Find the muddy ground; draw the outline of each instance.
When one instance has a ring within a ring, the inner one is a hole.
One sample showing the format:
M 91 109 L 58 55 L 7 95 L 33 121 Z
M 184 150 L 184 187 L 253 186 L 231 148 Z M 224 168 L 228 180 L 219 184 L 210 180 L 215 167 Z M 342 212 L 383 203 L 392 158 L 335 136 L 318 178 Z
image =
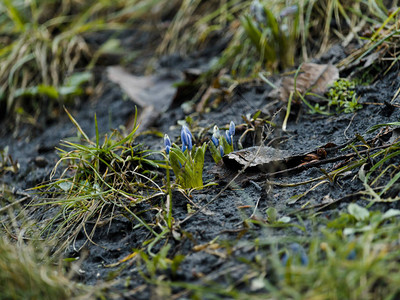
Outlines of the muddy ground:
M 293 197 L 309 190 L 317 182 L 291 187 L 281 187 L 267 182 L 290 183 L 302 182 L 325 174 L 320 169 L 330 172 L 341 160 L 269 177 L 268 172 L 255 169 L 247 170 L 236 179 L 233 185 L 216 197 L 221 190 L 237 173 L 239 169 L 216 166 L 208 152 L 206 153 L 204 178 L 206 182 L 213 181 L 219 184 L 193 193 L 192 201 L 200 207 L 212 201 L 203 211 L 180 223 L 189 216 L 187 199 L 179 192 L 173 192 L 173 216 L 182 235 L 179 241 L 169 237 L 167 241 L 172 247 L 167 256 L 185 255 L 176 273 L 169 270 L 159 271 L 151 278 L 146 268 L 131 260 L 114 267 L 109 267 L 143 246 L 143 242 L 149 238 L 147 230 L 135 227 L 135 222 L 123 217 L 117 217 L 108 225 L 97 228 L 92 243 L 86 243 L 85 234 L 80 234 L 76 242 L 64 252 L 64 257 L 77 257 L 86 254 L 75 279 L 86 284 L 93 285 L 111 282 L 105 293 L 110 297 L 133 299 L 155 299 L 172 294 L 181 299 L 189 298 L 191 294 L 184 291 L 184 284 L 190 284 L 228 287 L 233 286 L 245 292 L 256 293 L 259 289 L 243 278 L 251 277 L 252 263 L 276 250 L 284 248 L 296 241 L 303 241 L 319 231 L 311 216 L 318 212 L 327 220 L 347 207 L 348 203 L 362 200 L 351 195 L 363 188 L 356 169 L 334 182 L 326 181 L 295 202 Z M 400 117 L 399 107 L 389 103 L 400 84 L 397 68 L 393 68 L 391 72 L 378 78 L 372 85 L 356 87 L 364 108 L 354 113 L 325 116 L 317 114 L 308 114 L 306 108 L 295 107 L 289 120 L 286 132 L 281 129 L 286 104 L 270 98 L 271 87 L 259 80 L 239 85 L 228 98 L 206 113 L 192 115 L 198 127 L 208 127 L 215 124 L 222 128 L 232 121 L 239 125 L 243 123 L 242 116 L 261 110 L 266 119 L 273 121 L 277 127 L 264 125 L 264 143 L 281 150 L 286 150 L 294 155 L 312 152 L 331 143 L 335 145 L 328 152 L 328 158 L 350 153 L 341 151 L 341 147 L 353 141 L 358 133 L 367 140 L 373 138 L 375 134 L 366 134 L 367 129 L 376 124 L 399 121 Z M 64 112 L 55 120 L 40 120 L 37 126 L 22 125 L 17 132 L 9 132 L 3 129 L 0 137 L 0 150 L 7 146 L 14 161 L 18 161 L 20 167 L 17 173 L 8 172 L 0 177 L 3 184 L 17 191 L 23 191 L 49 179 L 49 174 L 59 158 L 55 149 L 62 139 L 76 136 L 76 129 Z M 80 103 L 67 107 L 90 138 L 95 135 L 93 117 L 97 115 L 100 132 L 105 133 L 124 125 L 134 113 L 135 107 L 118 85 L 108 81 L 104 67 L 99 75 L 104 88 L 97 98 L 81 99 Z M 174 141 L 179 136 L 180 128 L 176 121 L 185 119 L 186 115 L 181 106 L 165 111 L 150 128 L 155 131 L 168 134 Z M 275 207 L 279 217 L 291 217 L 289 224 L 300 226 L 273 226 L 267 222 L 266 209 Z M 346 53 L 341 47 L 336 47 L 316 62 L 336 64 Z M 162 138 L 152 133 L 138 138 L 150 149 L 161 150 L 163 146 Z M 205 57 L 185 59 L 179 59 L 178 70 L 204 65 Z M 205 247 L 200 250 L 194 246 L 205 245 L 213 241 L 219 244 L 219 248 Z M 273 239 L 278 236 L 288 236 L 286 243 L 276 244 Z M 160 282 L 172 281 L 180 284 L 168 287 L 157 284 L 156 279 Z M 245 148 L 255 146 L 250 133 L 244 144 Z M 383 145 L 390 139 L 390 135 L 383 140 L 375 142 L 374 147 Z M 151 251 L 157 252 L 165 241 L 157 244 Z M 155 216 L 148 212 L 146 217 L 150 223 Z M 238 128 L 235 143 L 243 132 Z M 146 280 L 139 270 L 143 271 L 152 280 Z M 160 64 L 164 67 L 174 67 L 167 63 Z

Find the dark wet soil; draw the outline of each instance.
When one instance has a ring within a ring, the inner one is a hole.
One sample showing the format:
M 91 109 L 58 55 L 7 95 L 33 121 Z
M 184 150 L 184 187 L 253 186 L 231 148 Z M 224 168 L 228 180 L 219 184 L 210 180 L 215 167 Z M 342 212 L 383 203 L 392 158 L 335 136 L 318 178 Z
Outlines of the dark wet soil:
M 205 166 L 205 181 L 213 181 L 219 184 L 193 193 L 192 201 L 200 207 L 211 201 L 205 210 L 180 223 L 188 216 L 188 200 L 178 192 L 173 193 L 173 216 L 182 234 L 180 241 L 169 238 L 166 242 L 172 246 L 168 256 L 184 255 L 185 257 L 176 273 L 167 270 L 158 272 L 155 277 L 162 281 L 172 281 L 204 285 L 214 282 L 227 286 L 240 281 L 251 268 L 250 262 L 257 260 L 257 256 L 270 254 L 274 237 L 288 235 L 289 241 L 305 239 L 314 234 L 312 220 L 307 218 L 315 209 L 305 210 L 322 203 L 340 201 L 324 209 L 323 215 L 328 219 L 347 206 L 350 201 L 361 201 L 356 197 L 348 196 L 364 188 L 358 178 L 356 169 L 337 181 L 322 184 L 297 201 L 291 197 L 307 192 L 317 182 L 291 187 L 281 187 L 267 184 L 267 180 L 282 183 L 296 183 L 323 175 L 321 168 L 327 171 L 332 170 L 337 162 L 308 168 L 301 172 L 283 174 L 270 178 L 259 171 L 246 172 L 237 179 L 234 184 L 217 197 L 220 191 L 239 170 L 216 167 L 207 151 Z M 373 138 L 374 134 L 366 134 L 367 129 L 376 124 L 398 121 L 400 117 L 399 107 L 389 104 L 400 83 L 397 69 L 368 86 L 358 86 L 357 91 L 364 108 L 354 113 L 326 116 L 308 114 L 306 109 L 294 109 L 285 132 L 281 128 L 285 105 L 279 102 L 275 103 L 268 97 L 271 87 L 259 81 L 239 85 L 230 97 L 207 113 L 192 115 L 198 127 L 209 127 L 215 124 L 224 128 L 231 120 L 238 124 L 243 123 L 242 115 L 254 114 L 258 109 L 269 120 L 278 125 L 274 128 L 265 126 L 265 131 L 270 130 L 269 136 L 264 135 L 265 143 L 294 154 L 311 152 L 329 143 L 344 145 L 360 134 L 367 140 Z M 143 242 L 149 238 L 148 231 L 124 217 L 117 217 L 109 224 L 97 228 L 92 243 L 87 243 L 82 250 L 77 250 L 87 241 L 84 234 L 79 235 L 76 243 L 65 251 L 65 257 L 74 257 L 86 254 L 76 279 L 86 284 L 95 285 L 115 278 L 120 280 L 106 291 L 117 298 L 136 299 L 157 298 L 162 292 L 160 286 L 144 278 L 138 270 L 146 270 L 133 260 L 115 267 L 105 267 L 117 262 L 143 246 Z M 24 126 L 17 132 L 3 133 L 0 139 L 0 150 L 7 146 L 13 159 L 19 163 L 19 171 L 15 174 L 10 172 L 3 174 L 0 178 L 4 185 L 19 190 L 25 190 L 49 179 L 49 174 L 59 158 L 54 148 L 59 146 L 60 140 L 76 136 L 76 129 L 63 112 L 57 120 L 37 128 Z M 101 79 L 104 85 L 103 92 L 94 99 L 87 99 L 78 106 L 68 108 L 85 132 L 91 137 L 95 136 L 94 117 L 96 113 L 100 131 L 105 133 L 122 125 L 134 114 L 134 104 L 126 98 L 118 86 L 109 82 L 104 74 Z M 182 108 L 178 107 L 164 112 L 154 125 L 153 129 L 170 135 L 171 139 L 178 137 L 180 128 L 176 121 L 186 118 Z M 260 222 L 267 220 L 266 209 L 275 206 L 279 217 L 291 215 L 291 222 L 304 228 L 263 226 L 248 220 L 251 216 Z M 147 148 L 158 150 L 162 149 L 162 139 L 158 136 L 149 134 L 140 138 Z M 335 63 L 346 54 L 341 48 L 336 47 L 319 61 Z M 216 241 L 222 246 L 217 250 L 198 251 L 193 247 Z M 245 140 L 244 147 L 255 146 L 250 134 Z M 348 153 L 338 150 L 328 153 L 331 157 Z M 243 291 L 250 291 L 251 287 L 242 282 L 239 286 Z M 156 252 L 166 241 L 157 244 L 151 251 Z M 181 289 L 176 287 L 169 293 L 179 293 Z M 196 62 L 183 62 L 190 66 L 195 66 Z M 295 217 L 299 210 L 304 218 Z M 259 247 L 254 246 L 254 240 L 259 241 Z M 182 294 L 180 298 L 188 298 L 189 294 Z M 238 131 L 235 142 L 243 132 Z M 257 209 L 253 216 L 255 205 Z

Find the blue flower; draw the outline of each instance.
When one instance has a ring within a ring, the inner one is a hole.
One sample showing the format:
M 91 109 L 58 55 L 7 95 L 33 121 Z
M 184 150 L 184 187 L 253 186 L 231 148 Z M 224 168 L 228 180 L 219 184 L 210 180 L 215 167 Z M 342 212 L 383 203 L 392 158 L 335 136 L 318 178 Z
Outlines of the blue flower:
M 186 151 L 186 147 L 190 150 L 192 150 L 192 139 L 193 137 L 188 127 L 184 125 L 181 130 L 182 149 L 183 153 L 185 148 Z
M 188 142 L 187 146 L 189 150 L 192 150 L 193 144 L 192 146 L 192 141 L 191 134 L 190 136 L 187 132 L 187 136 Z
M 213 134 L 217 139 L 221 136 L 220 135 L 219 129 L 217 125 L 215 125 L 213 129 Z
M 226 130 L 225 132 L 225 136 L 227 143 L 232 145 L 232 134 L 231 136 L 229 130 Z
M 182 152 L 186 152 L 184 151 L 188 148 L 187 147 L 184 143 L 182 146 Z
M 188 143 L 188 138 L 189 140 L 187 133 L 184 128 L 186 127 L 182 127 L 181 132 L 181 140 L 183 145 L 187 145 Z
M 306 266 L 309 264 L 309 260 L 307 255 L 303 247 L 297 243 L 292 243 L 294 244 L 289 245 L 289 253 L 285 252 L 281 259 L 281 261 L 282 265 L 286 266 L 290 257 L 292 257 L 292 259 L 297 259 L 300 261 L 301 265 Z
M 224 151 L 222 146 L 220 144 L 219 148 L 221 157 L 225 156 L 224 155 Z
M 283 18 L 287 16 L 296 14 L 298 11 L 298 6 L 296 5 L 292 5 L 294 6 L 285 7 L 280 13 L 280 18 Z
M 250 14 L 254 17 L 256 21 L 262 24 L 265 24 L 267 20 L 267 18 L 263 5 L 258 1 L 260 0 L 253 0 L 250 6 Z
M 229 134 L 232 136 L 236 135 L 235 134 L 235 124 L 232 120 L 230 123 L 229 130 Z
M 355 260 L 357 255 L 355 250 L 354 249 L 348 254 L 347 259 L 348 260 Z
M 217 137 L 213 134 L 211 139 L 213 143 L 215 146 L 216 147 L 220 146 L 219 145 L 219 141 Z
M 164 137 L 164 142 L 166 153 L 169 154 L 170 150 L 172 143 L 171 145 L 171 141 L 168 135 L 166 133 Z

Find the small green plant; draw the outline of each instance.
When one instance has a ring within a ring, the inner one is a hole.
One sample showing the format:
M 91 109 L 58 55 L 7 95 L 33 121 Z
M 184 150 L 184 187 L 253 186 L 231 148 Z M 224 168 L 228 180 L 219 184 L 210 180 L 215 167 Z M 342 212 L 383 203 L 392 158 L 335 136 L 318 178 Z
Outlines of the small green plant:
M 219 129 L 216 124 L 213 129 L 213 134 L 209 143 L 210 151 L 214 160 L 217 164 L 221 162 L 223 156 L 233 151 L 234 150 L 233 143 L 233 137 L 235 134 L 235 125 L 233 121 L 230 122 L 229 130 L 226 130 L 224 135 L 221 135 Z
M 172 144 L 168 135 L 165 135 L 164 140 L 165 150 L 168 156 L 170 164 L 176 177 L 177 183 L 182 186 L 183 189 L 203 189 L 203 178 L 202 178 L 204 163 L 204 157 L 207 146 L 205 142 L 203 145 L 198 147 L 194 146 L 192 141 L 193 137 L 188 127 L 184 125 L 181 130 L 181 136 L 182 146 L 181 148 L 175 144 Z
M 299 18 L 297 5 L 284 8 L 281 12 L 279 17 L 275 16 L 272 11 L 258 1 L 253 1 L 250 10 L 251 14 L 242 16 L 241 23 L 248 37 L 259 52 L 262 61 L 264 61 L 268 69 L 276 70 L 278 66 L 282 69 L 292 66 L 294 63 L 294 56 L 296 48 L 296 40 L 299 34 Z
M 352 113 L 358 110 L 363 108 L 362 104 L 358 103 L 358 99 L 357 95 L 355 91 L 355 82 L 347 80 L 343 78 L 339 78 L 341 79 L 336 80 L 333 85 L 329 90 L 327 94 L 329 100 L 328 105 L 328 110 L 335 109 L 337 113 Z

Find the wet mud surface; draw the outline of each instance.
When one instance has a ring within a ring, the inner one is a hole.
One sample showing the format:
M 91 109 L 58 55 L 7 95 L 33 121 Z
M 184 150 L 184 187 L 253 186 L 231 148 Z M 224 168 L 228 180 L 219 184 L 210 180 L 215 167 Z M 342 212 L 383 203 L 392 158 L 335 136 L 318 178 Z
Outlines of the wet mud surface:
M 340 161 L 330 162 L 290 173 L 269 177 L 267 172 L 259 170 L 245 170 L 226 190 L 219 194 L 221 190 L 240 170 L 235 168 L 217 167 L 207 150 L 205 161 L 204 182 L 214 181 L 218 184 L 192 193 L 192 202 L 200 207 L 209 203 L 203 211 L 188 218 L 188 201 L 179 191 L 172 194 L 173 216 L 181 234 L 179 241 L 171 237 L 156 244 L 152 250 L 155 254 L 164 244 L 172 245 L 167 257 L 185 256 L 177 271 L 165 270 L 155 274 L 160 280 L 198 284 L 208 284 L 212 282 L 228 286 L 241 282 L 239 286 L 244 292 L 255 288 L 242 282 L 243 276 L 251 271 L 251 262 L 256 262 L 259 256 L 270 254 L 275 237 L 288 235 L 288 242 L 305 239 L 314 234 L 311 215 L 323 207 L 320 213 L 328 220 L 346 207 L 349 202 L 363 200 L 350 196 L 364 187 L 358 177 L 358 169 L 349 172 L 334 182 L 327 180 L 310 191 L 318 182 L 289 187 L 279 185 L 299 183 L 321 176 L 335 168 Z M 297 155 L 312 152 L 331 143 L 337 146 L 349 144 L 359 134 L 366 140 L 373 139 L 376 133 L 365 134 L 372 125 L 398 121 L 400 117 L 400 107 L 389 104 L 400 83 L 397 71 L 393 71 L 369 86 L 360 86 L 356 89 L 364 108 L 353 113 L 325 116 L 307 113 L 307 109 L 294 109 L 284 132 L 281 128 L 286 104 L 269 99 L 272 88 L 260 81 L 239 85 L 228 99 L 206 113 L 195 114 L 193 118 L 198 127 L 225 126 L 231 121 L 242 125 L 242 117 L 260 110 L 276 127 L 264 125 L 263 144 Z M 118 279 L 107 291 L 117 298 L 136 299 L 157 299 L 161 288 L 138 271 L 146 270 L 143 265 L 137 265 L 134 259 L 112 266 L 142 246 L 149 237 L 148 231 L 127 218 L 120 216 L 114 218 L 111 223 L 97 228 L 93 238 L 94 243 L 88 242 L 84 234 L 80 234 L 74 244 L 65 251 L 65 257 L 84 257 L 76 280 L 92 285 Z M 19 161 L 19 172 L 3 174 L 0 179 L 5 185 L 20 191 L 33 187 L 49 179 L 50 172 L 59 158 L 55 150 L 61 140 L 77 136 L 76 128 L 64 113 L 58 119 L 39 128 L 24 127 L 16 134 L 2 132 L 0 139 L 0 150 L 7 146 L 14 161 Z M 100 132 L 105 133 L 126 123 L 135 111 L 134 104 L 126 98 L 118 86 L 110 82 L 103 76 L 105 86 L 101 95 L 69 110 L 89 137 L 95 136 L 94 117 L 96 113 Z M 186 117 L 182 107 L 165 111 L 151 128 L 168 135 L 174 140 L 179 136 L 180 127 L 176 122 Z M 273 226 L 267 222 L 266 210 L 271 207 L 277 208 L 278 218 L 291 216 L 290 224 L 304 225 L 305 231 L 295 226 Z M 138 138 L 150 149 L 161 150 L 163 146 L 162 139 L 156 135 L 148 134 Z M 339 148 L 328 153 L 328 158 L 350 153 Z M 243 143 L 244 147 L 253 147 L 255 138 L 250 133 Z M 375 147 L 384 145 L 390 139 L 390 135 L 383 141 L 376 141 Z M 171 293 L 178 295 L 183 289 L 178 284 Z M 244 131 L 239 129 L 235 137 L 235 144 Z M 147 220 L 151 223 L 155 216 L 148 212 Z M 331 62 L 335 63 L 339 58 L 331 55 Z M 190 295 L 183 293 L 178 298 L 185 299 Z M 296 200 L 296 195 L 307 194 Z M 215 243 L 218 247 L 206 246 Z M 396 206 L 395 202 L 386 206 Z M 259 246 L 253 245 L 256 239 Z M 94 225 L 88 223 L 87 229 Z

